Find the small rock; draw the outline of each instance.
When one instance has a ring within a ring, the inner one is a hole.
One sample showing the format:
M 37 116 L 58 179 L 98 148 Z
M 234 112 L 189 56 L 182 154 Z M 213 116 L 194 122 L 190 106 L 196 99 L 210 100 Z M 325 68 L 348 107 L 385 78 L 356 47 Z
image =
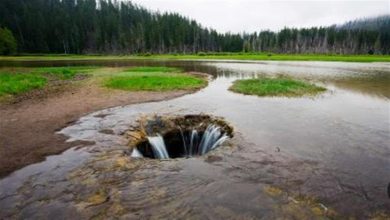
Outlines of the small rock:
M 223 158 L 219 156 L 209 155 L 211 156 L 208 156 L 205 160 L 206 162 L 211 163 L 221 161 L 223 160 Z
M 104 134 L 113 135 L 114 133 L 115 132 L 111 129 L 102 129 L 104 130 L 100 130 L 99 132 Z

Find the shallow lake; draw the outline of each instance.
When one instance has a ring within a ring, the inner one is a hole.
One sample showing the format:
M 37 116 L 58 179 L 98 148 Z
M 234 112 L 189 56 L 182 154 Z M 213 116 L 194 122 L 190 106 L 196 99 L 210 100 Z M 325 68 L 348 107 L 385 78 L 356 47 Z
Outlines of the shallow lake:
M 98 132 L 105 129 L 111 129 L 117 134 L 123 133 L 142 115 L 155 114 L 159 115 L 208 114 L 225 118 L 236 130 L 230 149 L 219 148 L 215 154 L 220 160 L 211 163 L 203 158 L 183 159 L 158 163 L 154 161 L 135 162 L 137 169 L 124 178 L 114 169 L 94 177 L 93 189 L 105 188 L 116 189 L 110 191 L 111 199 L 105 206 L 120 205 L 124 210 L 119 216 L 131 218 L 171 217 L 220 218 L 254 218 L 299 217 L 300 210 L 313 209 L 312 204 L 301 202 L 302 207 L 290 208 L 293 195 L 301 195 L 315 198 L 324 210 L 333 209 L 342 216 L 353 216 L 357 218 L 365 218 L 383 210 L 390 210 L 387 188 L 390 181 L 390 63 L 300 62 L 244 62 L 222 61 L 55 61 L 50 62 L 26 62 L 4 63 L 0 66 L 49 66 L 82 65 L 123 66 L 145 65 L 181 67 L 187 71 L 207 72 L 213 76 L 208 87 L 198 92 L 168 101 L 117 107 L 96 112 L 81 118 L 79 122 L 60 131 L 72 140 L 94 141 L 98 147 L 90 147 L 83 149 L 72 149 L 59 156 L 49 157 L 47 161 L 21 169 L 0 181 L 0 208 L 9 207 L 27 198 L 29 202 L 18 209 L 12 208 L 0 215 L 9 217 L 26 216 L 41 217 L 32 211 L 38 208 L 50 213 L 50 208 L 65 217 L 76 216 L 79 211 L 75 197 L 70 197 L 72 193 L 84 193 L 85 189 L 78 188 L 66 177 L 91 167 L 99 166 L 94 162 L 90 164 L 91 158 L 99 157 L 106 151 L 110 151 L 114 145 L 123 146 L 127 143 L 121 135 L 109 135 Z M 307 80 L 326 87 L 328 91 L 315 97 L 289 98 L 259 97 L 236 94 L 228 90 L 234 80 L 256 77 L 260 75 L 286 75 Z M 270 186 L 280 188 L 286 197 L 276 197 L 265 190 Z M 128 184 L 104 183 L 106 176 L 115 175 Z M 315 212 L 300 213 L 307 218 L 317 217 Z M 116 216 L 115 211 L 110 215 L 107 210 L 102 216 Z M 42 203 L 42 194 L 49 198 Z M 90 171 L 84 176 L 94 176 Z M 103 113 L 106 117 L 94 117 Z M 85 216 L 93 216 L 85 212 Z

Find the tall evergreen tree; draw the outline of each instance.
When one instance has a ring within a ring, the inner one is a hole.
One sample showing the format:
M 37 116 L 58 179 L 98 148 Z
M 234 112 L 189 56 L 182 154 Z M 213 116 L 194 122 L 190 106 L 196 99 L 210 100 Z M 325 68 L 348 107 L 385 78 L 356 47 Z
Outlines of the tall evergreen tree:
M 17 47 L 17 43 L 12 33 L 9 29 L 0 27 L 0 54 L 3 55 L 7 55 L 14 54 L 16 51 Z

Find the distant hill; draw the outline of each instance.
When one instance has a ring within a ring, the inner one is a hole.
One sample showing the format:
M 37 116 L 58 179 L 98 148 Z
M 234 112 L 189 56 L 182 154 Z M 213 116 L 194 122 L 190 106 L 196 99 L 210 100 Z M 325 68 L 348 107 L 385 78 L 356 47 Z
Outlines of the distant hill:
M 9 28 L 18 43 L 18 52 L 25 53 L 71 53 L 75 54 L 92 53 L 128 54 L 141 53 L 145 54 L 156 53 L 243 52 L 311 53 L 364 54 L 390 54 L 390 19 L 388 15 L 375 18 L 361 19 L 337 26 L 305 28 L 300 29 L 292 28 L 285 28 L 279 32 L 265 31 L 249 34 L 227 33 L 219 33 L 215 30 L 203 27 L 194 20 L 185 17 L 176 13 L 164 13 L 152 12 L 140 6 L 127 1 L 103 0 L 0 0 L 0 25 L 7 34 Z

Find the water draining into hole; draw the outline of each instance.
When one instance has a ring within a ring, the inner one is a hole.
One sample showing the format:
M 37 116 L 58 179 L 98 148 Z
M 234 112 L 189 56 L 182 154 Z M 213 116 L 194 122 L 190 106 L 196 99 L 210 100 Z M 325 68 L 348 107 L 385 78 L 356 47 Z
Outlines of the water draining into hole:
M 182 140 L 182 144 L 184 155 L 181 157 L 186 157 L 199 156 L 203 155 L 214 149 L 224 142 L 229 138 L 225 133 L 221 132 L 221 128 L 216 125 L 209 125 L 202 135 L 199 135 L 199 132 L 195 129 L 190 132 L 186 132 L 179 128 L 180 134 Z M 147 137 L 149 144 L 150 144 L 156 159 L 169 159 L 170 157 L 163 137 L 158 133 L 156 137 Z M 142 154 L 139 150 L 135 148 L 133 152 L 133 156 L 138 157 L 142 157 Z
M 169 159 L 169 155 L 167 151 L 165 143 L 163 137 L 159 134 L 155 137 L 148 137 L 148 140 L 152 147 L 153 152 L 156 158 L 161 159 Z
M 157 132 L 152 135 L 147 135 L 144 141 L 140 143 L 135 147 L 133 148 L 132 157 L 146 157 L 156 159 L 170 159 L 170 158 L 202 156 L 215 149 L 229 139 L 230 134 L 223 125 L 215 124 L 211 122 L 209 125 L 202 123 L 188 127 L 176 126 L 168 132 L 163 133 Z

